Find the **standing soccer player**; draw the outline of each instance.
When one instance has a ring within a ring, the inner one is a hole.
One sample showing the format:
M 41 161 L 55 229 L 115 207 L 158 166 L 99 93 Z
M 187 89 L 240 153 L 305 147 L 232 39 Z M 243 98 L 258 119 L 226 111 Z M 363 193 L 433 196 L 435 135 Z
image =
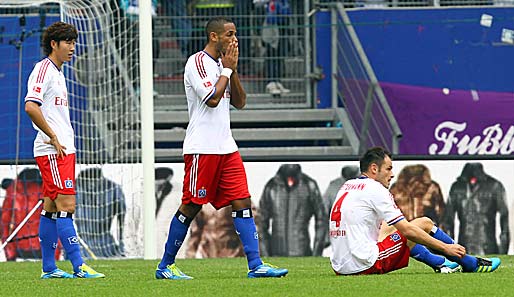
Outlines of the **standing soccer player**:
M 409 222 L 394 202 L 394 198 L 388 190 L 393 175 L 391 154 L 382 147 L 376 147 L 368 150 L 360 159 L 360 169 L 362 174 L 360 178 L 347 181 L 341 188 L 331 209 L 330 220 L 330 236 L 333 253 L 330 259 L 333 270 L 340 275 L 369 274 L 381 274 L 407 267 L 410 255 L 422 262 L 429 264 L 438 260 L 444 265 L 444 258 L 430 253 L 426 246 L 443 254 L 450 260 L 461 265 L 464 272 L 492 272 L 498 268 L 501 262 L 499 258 L 486 259 L 467 255 L 464 247 L 454 243 L 453 239 L 440 229 L 436 227 L 431 219 L 426 217 L 417 218 Z M 389 232 L 382 230 L 387 235 L 383 240 L 379 241 L 380 224 L 384 221 L 389 225 Z
M 286 275 L 289 271 L 262 262 L 259 253 L 258 235 L 253 218 L 245 170 L 242 160 L 230 129 L 230 105 L 242 110 L 246 103 L 246 94 L 241 84 L 237 71 L 239 52 L 235 24 L 227 18 L 217 17 L 208 21 L 206 26 L 207 44 L 203 50 L 189 57 L 185 67 L 184 81 L 189 113 L 189 121 L 183 146 L 185 165 L 182 204 L 172 219 L 163 257 L 155 273 L 156 279 L 192 279 L 175 266 L 175 257 L 186 235 L 191 222 L 200 210 L 203 204 L 210 203 L 217 209 L 231 205 L 235 229 L 242 242 L 244 251 L 247 257 L 249 270 L 248 278 L 265 277 L 281 277 Z
M 56 278 L 100 278 L 105 276 L 85 264 L 80 254 L 79 242 L 73 223 L 73 215 L 76 203 L 75 192 L 75 157 L 74 132 L 70 120 L 68 95 L 65 78 L 61 68 L 64 62 L 69 62 L 73 55 L 78 34 L 74 26 L 61 22 L 56 22 L 47 28 L 43 34 L 42 42 L 44 53 L 48 56 L 36 64 L 29 78 L 27 86 L 28 90 L 25 100 L 25 110 L 31 119 L 34 127 L 38 132 L 34 142 L 34 156 L 42 175 L 44 204 L 40 219 L 39 236 L 41 245 L 43 270 L 41 279 Z M 73 267 L 74 275 L 70 274 L 56 267 L 55 258 L 55 250 L 59 238 Z

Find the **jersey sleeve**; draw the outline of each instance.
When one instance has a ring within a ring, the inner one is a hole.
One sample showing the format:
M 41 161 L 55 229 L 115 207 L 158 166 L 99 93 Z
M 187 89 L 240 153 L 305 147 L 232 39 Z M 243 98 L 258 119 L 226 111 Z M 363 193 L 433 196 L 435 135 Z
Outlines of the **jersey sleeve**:
M 25 98 L 25 102 L 30 101 L 34 102 L 40 105 L 42 105 L 44 98 L 43 94 L 45 93 L 48 84 L 49 78 L 48 80 L 47 70 L 50 65 L 50 62 L 43 62 L 37 64 L 30 75 L 27 84 L 27 94 Z
M 373 200 L 374 205 L 380 217 L 390 226 L 395 224 L 400 221 L 404 219 L 404 216 L 400 209 L 396 204 L 393 195 L 386 189 L 384 188 L 379 190 Z
M 205 63 L 204 59 L 209 58 L 205 54 L 199 53 L 191 57 L 191 58 L 186 67 L 186 71 L 189 78 L 189 81 L 193 89 L 200 99 L 202 103 L 206 103 L 216 92 L 215 83 L 216 85 L 215 74 L 212 70 L 207 69 L 209 65 Z

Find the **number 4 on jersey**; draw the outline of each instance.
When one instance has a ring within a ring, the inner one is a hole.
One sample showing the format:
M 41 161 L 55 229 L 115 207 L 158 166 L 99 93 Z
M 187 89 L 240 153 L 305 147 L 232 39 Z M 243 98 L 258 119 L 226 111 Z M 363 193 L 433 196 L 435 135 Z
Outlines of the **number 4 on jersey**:
M 348 192 L 344 192 L 341 197 L 338 198 L 331 212 L 330 219 L 330 220 L 335 222 L 336 223 L 336 227 L 338 227 L 340 226 L 341 216 L 341 205 L 346 196 L 347 196 Z

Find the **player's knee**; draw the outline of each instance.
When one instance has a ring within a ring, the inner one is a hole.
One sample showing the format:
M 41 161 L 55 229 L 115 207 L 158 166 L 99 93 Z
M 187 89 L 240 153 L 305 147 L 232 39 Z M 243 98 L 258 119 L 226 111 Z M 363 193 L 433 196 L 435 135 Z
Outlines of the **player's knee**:
M 179 211 L 189 218 L 194 218 L 201 209 L 203 205 L 199 205 L 194 203 L 190 203 L 188 204 L 183 204 L 179 207 Z
M 434 225 L 434 223 L 430 218 L 426 217 L 419 217 L 421 218 L 417 218 L 412 221 L 411 222 L 419 227 L 425 231 L 425 232 L 429 233 Z
M 67 205 L 59 207 L 58 208 L 57 210 L 60 212 L 64 212 L 72 214 L 76 213 L 75 212 L 75 205 Z

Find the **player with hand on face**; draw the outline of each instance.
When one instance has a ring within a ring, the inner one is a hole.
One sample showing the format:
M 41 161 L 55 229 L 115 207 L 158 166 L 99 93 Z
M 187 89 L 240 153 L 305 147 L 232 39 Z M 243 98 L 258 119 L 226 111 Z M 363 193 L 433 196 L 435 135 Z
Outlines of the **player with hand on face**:
M 74 26 L 61 22 L 56 22 L 47 28 L 43 34 L 42 41 L 44 53 L 48 56 L 36 64 L 28 80 L 28 90 L 25 100 L 25 110 L 31 119 L 34 127 L 38 132 L 34 142 L 34 155 L 38 166 L 42 175 L 44 204 L 40 219 L 39 236 L 41 246 L 43 270 L 41 279 L 56 278 L 100 278 L 105 276 L 85 264 L 81 256 L 78 237 L 73 222 L 73 215 L 76 206 L 75 187 L 75 159 L 74 132 L 70 120 L 68 95 L 65 78 L 61 68 L 64 62 L 69 62 L 74 54 L 76 41 L 78 33 Z M 74 275 L 57 268 L 54 256 L 59 238 L 73 267 Z
M 208 21 L 206 28 L 207 43 L 204 49 L 189 57 L 185 67 L 184 83 L 188 105 L 189 121 L 183 146 L 185 169 L 182 204 L 172 219 L 163 257 L 155 273 L 156 279 L 192 279 L 175 266 L 175 257 L 184 240 L 191 222 L 201 209 L 203 204 L 210 203 L 217 209 L 231 205 L 233 222 L 247 258 L 249 271 L 247 275 L 251 278 L 262 277 L 281 277 L 286 275 L 289 271 L 262 262 L 259 253 L 259 241 L 253 217 L 245 170 L 242 160 L 230 129 L 230 106 L 240 109 L 246 105 L 246 94 L 238 76 L 237 69 L 239 51 L 235 25 L 229 18 L 217 17 Z
M 333 270 L 339 275 L 372 274 L 382 274 L 406 267 L 410 256 L 433 267 L 440 261 L 442 266 L 444 260 L 429 252 L 426 246 L 444 255 L 450 260 L 461 265 L 464 272 L 491 272 L 497 269 L 500 264 L 500 258 L 485 259 L 468 255 L 464 247 L 454 243 L 453 239 L 437 227 L 432 220 L 426 217 L 417 218 L 409 222 L 394 202 L 394 198 L 388 190 L 391 180 L 394 176 L 391 155 L 388 151 L 381 147 L 375 147 L 370 149 L 361 157 L 360 162 L 361 177 L 347 181 L 341 188 L 331 209 L 330 218 L 330 237 L 333 253 L 330 260 Z M 380 227 L 384 220 L 390 226 L 389 231 L 381 230 L 386 234 L 385 239 L 379 241 Z

